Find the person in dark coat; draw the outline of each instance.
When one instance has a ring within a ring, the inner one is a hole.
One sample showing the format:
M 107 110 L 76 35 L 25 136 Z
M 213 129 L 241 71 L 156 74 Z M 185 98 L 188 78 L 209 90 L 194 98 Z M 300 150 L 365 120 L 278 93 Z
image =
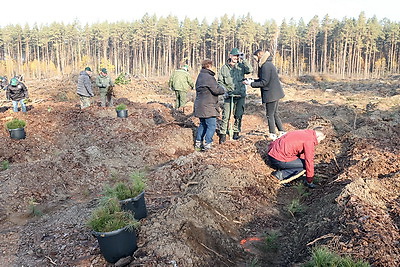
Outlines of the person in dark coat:
M 83 109 L 90 106 L 90 98 L 94 96 L 92 85 L 91 76 L 92 72 L 90 67 L 86 67 L 84 71 L 81 71 L 78 78 L 77 93 L 80 97 L 80 101 L 81 109 Z
M 194 105 L 194 116 L 200 118 L 200 123 L 197 131 L 195 148 L 197 151 L 201 150 L 203 141 L 205 139 L 203 150 L 207 150 L 211 148 L 216 127 L 216 119 L 220 114 L 218 103 L 218 95 L 223 95 L 225 92 L 225 88 L 218 84 L 215 78 L 215 72 L 211 70 L 212 66 L 212 61 L 207 59 L 202 62 L 202 68 L 197 78 L 195 86 L 196 90 L 196 97 Z
M 2 89 L 6 90 L 6 88 L 8 84 L 8 80 L 6 76 L 2 77 L 1 75 L 0 77 L 0 89 Z
M 278 105 L 279 99 L 283 98 L 285 95 L 280 82 L 276 68 L 272 62 L 272 57 L 268 51 L 264 51 L 259 49 L 254 52 L 253 56 L 257 60 L 258 64 L 258 79 L 253 81 L 249 80 L 244 81 L 245 84 L 249 85 L 254 88 L 260 88 L 261 91 L 262 103 L 265 104 L 269 130 L 269 138 L 274 140 L 286 133 L 280 118 L 278 115 Z M 277 133 L 276 128 L 277 128 L 280 133 Z
M 27 112 L 26 108 L 25 99 L 28 98 L 28 92 L 27 88 L 24 83 L 21 82 L 16 78 L 15 77 L 10 80 L 10 84 L 6 87 L 6 95 L 7 99 L 12 99 L 13 109 L 14 112 L 18 112 L 18 103 L 20 103 L 22 112 Z

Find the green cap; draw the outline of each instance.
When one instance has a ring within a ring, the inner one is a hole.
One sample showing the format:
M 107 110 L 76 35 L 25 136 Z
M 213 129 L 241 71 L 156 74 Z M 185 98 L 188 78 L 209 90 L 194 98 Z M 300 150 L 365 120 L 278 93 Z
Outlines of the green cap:
M 106 68 L 102 68 L 101 71 L 103 73 L 107 74 L 107 69 Z
M 188 71 L 189 67 L 186 63 L 182 68 L 183 69 L 187 71 Z
M 233 48 L 230 53 L 232 55 L 239 55 L 240 53 L 239 49 L 235 48 Z
M 14 86 L 18 85 L 18 80 L 16 78 L 12 78 L 10 81 L 10 83 L 13 87 Z
M 86 71 L 92 71 L 90 67 L 86 67 L 85 70 Z

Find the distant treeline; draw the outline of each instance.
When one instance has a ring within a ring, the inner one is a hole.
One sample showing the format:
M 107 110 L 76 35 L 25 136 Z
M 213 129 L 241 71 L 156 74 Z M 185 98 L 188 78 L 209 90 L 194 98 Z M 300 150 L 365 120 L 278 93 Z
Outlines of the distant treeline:
M 285 20 L 279 25 L 273 20 L 267 20 L 264 24 L 256 23 L 249 15 L 237 18 L 226 15 L 211 22 L 187 18 L 180 22 L 176 16 L 161 17 L 145 15 L 140 19 L 132 22 L 100 23 L 82 26 L 77 22 L 69 24 L 57 23 L 29 26 L 11 25 L 0 28 L 0 75 L 20 74 L 32 78 L 44 78 L 62 74 L 72 74 L 90 65 L 95 71 L 105 66 L 116 74 L 124 72 L 135 75 L 156 76 L 169 75 L 171 71 L 183 64 L 187 64 L 197 71 L 202 60 L 208 58 L 214 61 L 217 69 L 224 63 L 230 50 L 235 46 L 250 56 L 255 49 L 268 49 L 275 55 L 274 62 L 281 74 L 294 75 L 321 73 L 340 75 L 344 77 L 352 76 L 363 77 L 377 77 L 392 73 L 399 73 L 400 33 L 400 23 L 385 19 L 378 21 L 376 17 L 366 18 L 363 12 L 357 18 L 330 19 L 327 14 L 322 20 L 316 16 L 307 23 L 303 21 Z

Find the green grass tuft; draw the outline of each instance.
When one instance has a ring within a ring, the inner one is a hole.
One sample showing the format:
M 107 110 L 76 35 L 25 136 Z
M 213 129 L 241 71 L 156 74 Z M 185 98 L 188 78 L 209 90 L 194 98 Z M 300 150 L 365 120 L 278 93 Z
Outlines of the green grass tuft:
M 289 204 L 287 208 L 290 213 L 293 217 L 297 214 L 302 212 L 304 209 L 303 205 L 301 204 L 299 199 L 295 198 L 297 199 L 293 199 L 290 204 Z
M 303 265 L 303 267 L 330 267 L 328 266 L 337 267 L 368 267 L 371 265 L 366 262 L 359 260 L 360 261 L 355 261 L 348 256 L 342 257 L 332 252 L 326 247 L 317 247 L 313 249 L 312 255 L 312 259 L 310 261 Z
M 9 169 L 9 161 L 7 160 L 3 160 L 1 163 L 1 170 L 5 170 Z

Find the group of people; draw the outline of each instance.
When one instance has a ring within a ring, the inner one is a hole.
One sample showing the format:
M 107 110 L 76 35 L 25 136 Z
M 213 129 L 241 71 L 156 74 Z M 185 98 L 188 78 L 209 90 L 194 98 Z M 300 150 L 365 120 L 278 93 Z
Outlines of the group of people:
M 14 113 L 19 111 L 18 105 L 22 106 L 21 107 L 21 111 L 24 113 L 28 112 L 27 111 L 26 103 L 25 102 L 28 97 L 28 90 L 26 86 L 22 81 L 22 78 L 18 76 L 13 76 L 15 77 L 11 78 L 9 82 L 6 76 L 0 76 L 0 89 L 2 89 L 6 91 L 6 96 L 7 100 L 11 100 L 12 101 L 13 109 Z
M 240 138 L 242 120 L 245 108 L 246 90 L 246 86 L 261 89 L 262 104 L 265 104 L 268 121 L 269 131 L 269 139 L 275 140 L 286 133 L 278 114 L 278 100 L 284 97 L 284 92 L 281 85 L 276 68 L 272 63 L 272 56 L 268 51 L 258 50 L 254 52 L 253 56 L 258 64 L 258 80 L 246 79 L 245 76 L 253 72 L 253 67 L 241 52 L 236 47 L 230 51 L 228 61 L 221 67 L 216 80 L 212 61 L 206 60 L 202 62 L 202 68 L 195 85 L 188 71 L 188 65 L 184 65 L 181 69 L 174 71 L 170 78 L 168 83 L 171 90 L 175 91 L 176 99 L 175 108 L 179 109 L 185 106 L 187 92 L 191 89 L 196 88 L 196 96 L 194 108 L 194 115 L 200 119 L 200 126 L 198 130 L 195 147 L 198 150 L 206 150 L 212 147 L 213 137 L 217 127 L 217 123 L 216 119 L 219 115 L 218 95 L 223 95 L 224 100 L 222 114 L 222 118 L 219 129 L 219 144 L 226 143 L 227 133 L 231 139 L 236 140 Z
M 219 130 L 219 144 L 226 142 L 226 137 L 228 133 L 231 139 L 236 140 L 240 138 L 242 119 L 245 107 L 246 87 L 260 88 L 262 102 L 265 106 L 268 123 L 270 143 L 268 153 L 270 165 L 277 170 L 271 174 L 279 180 L 284 180 L 305 171 L 306 175 L 305 184 L 310 188 L 314 188 L 313 180 L 314 174 L 314 147 L 324 139 L 325 135 L 322 128 L 292 131 L 287 133 L 278 114 L 278 103 L 285 95 L 280 82 L 276 68 L 272 62 L 272 56 L 269 51 L 257 50 L 253 53 L 253 58 L 257 61 L 258 71 L 258 79 L 244 78 L 253 72 L 252 66 L 237 48 L 233 48 L 230 52 L 228 60 L 221 68 L 216 79 L 212 60 L 206 59 L 201 64 L 202 68 L 195 82 L 191 78 L 188 65 L 184 65 L 181 69 L 174 71 L 169 80 L 168 84 L 175 93 L 176 99 L 175 108 L 179 109 L 185 106 L 187 99 L 186 95 L 189 90 L 195 88 L 196 92 L 196 98 L 194 104 L 194 116 L 199 118 L 200 122 L 196 133 L 195 146 L 196 151 L 212 149 L 213 139 L 217 126 L 217 119 L 220 115 L 218 97 L 222 94 L 224 100 L 221 124 Z M 20 104 L 22 112 L 27 112 L 25 101 L 28 97 L 28 90 L 24 83 L 15 75 L 8 84 L 7 77 L 0 77 L 0 88 L 6 90 L 6 98 L 12 100 L 13 112 L 18 112 L 18 104 Z M 79 73 L 77 92 L 80 98 L 80 105 L 82 109 L 89 107 L 94 96 L 91 77 L 93 72 L 89 66 Z M 94 83 L 99 89 L 100 98 L 102 107 L 113 105 L 113 90 L 114 83 L 110 77 L 106 68 L 102 68 Z M 233 115 L 234 123 L 230 122 Z
M 174 72 L 169 81 L 170 88 L 176 92 L 176 109 L 186 105 L 186 92 L 191 88 L 196 88 L 196 98 L 194 104 L 194 116 L 199 118 L 200 122 L 196 133 L 195 150 L 199 151 L 212 149 L 213 139 L 217 126 L 217 119 L 220 115 L 218 97 L 222 94 L 224 99 L 221 124 L 219 131 L 219 144 L 225 143 L 227 134 L 234 140 L 240 139 L 242 119 L 244 113 L 246 93 L 246 85 L 255 88 L 260 88 L 262 102 L 265 106 L 269 132 L 268 138 L 272 141 L 269 146 L 268 155 L 271 167 L 277 169 L 271 174 L 279 180 L 285 180 L 305 171 L 306 177 L 304 182 L 307 187 L 314 188 L 313 180 L 314 176 L 314 149 L 317 144 L 324 139 L 325 135 L 322 128 L 291 131 L 287 133 L 278 114 L 279 100 L 285 96 L 276 68 L 272 62 L 272 56 L 269 51 L 257 50 L 253 53 L 253 58 L 257 61 L 258 71 L 258 79 L 245 78 L 246 75 L 252 73 L 253 69 L 251 65 L 237 48 L 233 48 L 230 52 L 228 61 L 221 68 L 216 79 L 212 61 L 207 59 L 201 63 L 202 67 L 194 87 L 186 65 Z M 229 130 L 227 129 L 232 117 L 234 121 Z
M 88 108 L 91 104 L 91 97 L 94 97 L 94 93 L 93 88 L 91 77 L 92 75 L 92 71 L 90 67 L 86 67 L 83 71 L 80 72 L 78 79 L 77 89 L 77 93 L 79 96 L 81 109 Z M 95 78 L 95 83 L 99 90 L 101 105 L 103 107 L 109 106 L 113 106 L 113 89 L 114 83 L 111 78 L 108 74 L 107 68 L 101 68 L 99 75 Z

